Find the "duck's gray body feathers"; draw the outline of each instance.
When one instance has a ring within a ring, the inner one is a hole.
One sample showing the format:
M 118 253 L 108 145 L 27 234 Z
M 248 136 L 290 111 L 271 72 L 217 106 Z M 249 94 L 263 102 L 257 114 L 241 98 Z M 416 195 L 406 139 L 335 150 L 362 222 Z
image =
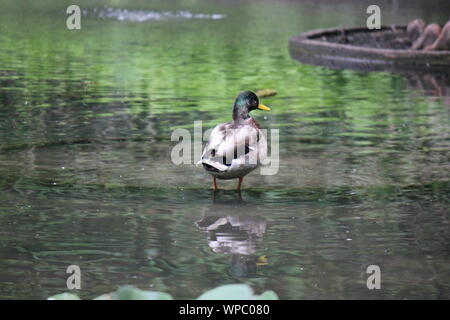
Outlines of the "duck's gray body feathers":
M 232 179 L 242 177 L 246 175 L 258 167 L 263 159 L 267 156 L 267 142 L 264 134 L 257 123 L 253 118 L 250 117 L 241 121 L 220 124 L 213 129 L 210 136 L 209 141 L 204 150 L 201 159 L 197 164 L 202 165 L 209 174 L 220 179 Z

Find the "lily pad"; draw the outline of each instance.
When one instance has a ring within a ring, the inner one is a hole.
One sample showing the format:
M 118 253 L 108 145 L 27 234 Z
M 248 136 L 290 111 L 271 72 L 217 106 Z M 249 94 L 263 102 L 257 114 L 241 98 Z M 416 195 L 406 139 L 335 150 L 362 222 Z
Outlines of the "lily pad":
M 249 285 L 243 284 L 231 284 L 229 285 L 224 285 L 208 291 L 199 296 L 196 300 L 278 300 L 278 297 L 276 293 L 270 290 L 266 291 L 259 295 L 254 294 L 253 290 Z M 173 300 L 173 297 L 168 293 L 156 291 L 145 291 L 132 286 L 124 286 L 115 291 L 108 294 L 104 294 L 97 297 L 93 300 Z M 69 293 L 63 293 L 52 296 L 47 300 L 81 300 L 77 295 Z
M 60 293 L 62 294 L 57 294 L 48 298 L 47 300 L 81 300 L 77 295 L 70 293 Z
M 120 288 L 115 292 L 111 294 L 112 299 L 117 300 L 173 300 L 173 297 L 169 294 L 163 292 L 155 291 L 146 291 L 130 286 L 126 286 Z M 104 298 L 102 299 L 107 299 L 106 295 L 102 295 L 96 299 Z
M 275 292 L 271 291 L 266 291 L 259 295 L 255 295 L 251 287 L 245 284 L 231 284 L 229 285 L 225 285 L 215 288 L 204 293 L 197 298 L 197 300 L 278 300 L 278 297 Z

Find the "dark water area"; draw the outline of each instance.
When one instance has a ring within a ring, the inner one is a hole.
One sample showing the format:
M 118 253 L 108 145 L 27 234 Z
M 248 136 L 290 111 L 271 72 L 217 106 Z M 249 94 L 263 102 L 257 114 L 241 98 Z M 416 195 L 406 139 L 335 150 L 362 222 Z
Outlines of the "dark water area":
M 245 1 L 78 1 L 83 13 L 81 30 L 68 31 L 65 24 L 68 1 L 9 1 L 0 3 L 0 299 L 43 299 L 66 290 L 67 266 L 79 264 L 82 274 L 82 289 L 75 292 L 83 298 L 92 298 L 126 285 L 169 293 L 176 298 L 195 298 L 206 290 L 228 283 L 248 283 L 258 292 L 273 290 L 283 299 L 450 299 L 449 215 L 450 185 L 450 80 L 444 76 L 332 70 L 298 63 L 289 56 L 288 41 L 291 36 L 310 29 L 365 25 L 368 1 Z M 218 193 L 212 193 L 210 177 L 194 165 L 174 165 L 171 159 L 173 130 L 180 128 L 194 131 L 194 121 L 201 120 L 204 130 L 229 120 L 232 103 L 239 90 L 277 89 L 278 95 L 261 99 L 273 109 L 270 113 L 252 113 L 264 129 L 279 129 L 279 173 L 262 177 L 256 171 L 245 178 L 241 195 L 234 191 L 235 181 L 220 181 Z M 445 22 L 450 11 L 449 1 L 436 1 L 432 7 L 425 1 L 380 1 L 383 24 L 403 24 L 421 15 L 426 21 Z M 381 266 L 381 290 L 368 290 L 366 268 L 370 265 Z

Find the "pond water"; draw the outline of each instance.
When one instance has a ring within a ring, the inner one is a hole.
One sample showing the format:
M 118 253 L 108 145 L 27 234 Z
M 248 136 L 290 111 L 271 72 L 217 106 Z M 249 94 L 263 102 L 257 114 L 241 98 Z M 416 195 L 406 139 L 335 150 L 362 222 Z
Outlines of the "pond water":
M 79 264 L 82 274 L 82 290 L 74 290 L 83 298 L 92 298 L 128 284 L 147 290 L 165 291 L 177 298 L 195 298 L 208 289 L 228 283 L 249 283 L 256 291 L 273 290 L 283 299 L 342 299 L 347 298 L 382 299 L 450 298 L 449 215 L 450 185 L 450 87 L 448 79 L 429 76 L 339 71 L 301 64 L 289 57 L 288 38 L 305 30 L 343 25 L 364 25 L 368 1 L 355 1 L 241 1 L 77 1 L 84 11 L 81 30 L 67 31 L 65 8 L 72 3 L 57 0 L 41 2 L 11 1 L 0 4 L 0 182 L 0 299 L 43 299 L 66 290 L 66 267 Z M 176 165 L 171 162 L 171 132 L 178 127 L 193 131 L 195 121 L 202 120 L 204 130 L 229 119 L 232 104 L 239 90 L 276 89 L 279 94 L 261 100 L 273 109 L 271 113 L 253 112 L 263 128 L 280 130 L 280 166 L 277 175 L 262 176 L 255 172 L 245 178 L 241 195 L 234 191 L 235 181 L 219 181 L 220 191 L 212 194 L 210 177 L 193 165 Z M 440 2 L 447 10 L 430 9 L 421 1 L 381 1 L 383 24 L 404 23 L 418 16 L 442 23 L 448 16 L 448 3 Z M 377 264 L 381 269 L 381 290 L 367 290 L 366 267 Z

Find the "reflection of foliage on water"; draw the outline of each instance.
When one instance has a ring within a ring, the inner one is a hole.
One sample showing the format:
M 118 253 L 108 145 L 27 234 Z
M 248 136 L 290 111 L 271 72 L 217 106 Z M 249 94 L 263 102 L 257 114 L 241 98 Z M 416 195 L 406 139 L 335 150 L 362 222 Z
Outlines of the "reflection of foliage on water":
M 9 210 L 0 216 L 1 225 L 9 227 L 0 234 L 0 240 L 9 250 L 0 252 L 3 274 L 15 265 L 11 279 L 26 277 L 33 285 L 41 287 L 42 298 L 64 291 L 67 261 L 80 265 L 87 285 L 81 292 L 83 298 L 94 298 L 101 293 L 115 290 L 117 283 L 127 283 L 143 288 L 148 285 L 150 290 L 169 292 L 173 297 L 196 298 L 203 291 L 220 283 L 235 283 L 237 279 L 230 275 L 230 257 L 213 253 L 195 223 L 205 214 L 214 216 L 211 203 L 211 191 L 202 189 L 188 189 L 182 190 L 159 188 L 65 184 L 53 186 L 51 182 L 45 183 L 24 178 L 16 182 L 13 190 L 11 181 L 4 181 L 0 195 L 0 203 Z M 241 279 L 260 292 L 271 288 L 283 297 L 297 298 L 334 296 L 351 297 L 356 292 L 368 298 L 375 294 L 357 289 L 364 284 L 366 263 L 375 261 L 390 272 L 383 273 L 383 283 L 390 289 L 378 293 L 384 297 L 401 297 L 409 287 L 418 290 L 417 297 L 426 292 L 432 296 L 445 295 L 443 280 L 447 278 L 449 270 L 444 260 L 425 257 L 446 255 L 448 228 L 445 203 L 449 203 L 449 184 L 435 184 L 427 186 L 413 186 L 402 188 L 316 190 L 312 189 L 248 191 L 243 193 L 246 205 L 223 205 L 221 215 L 231 216 L 255 213 L 257 220 L 264 219 L 268 226 L 262 240 L 257 246 L 257 256 L 266 255 L 269 263 L 258 269 L 257 278 Z M 414 260 L 415 254 L 425 258 L 426 264 Z M 222 191 L 230 198 L 235 197 L 235 192 Z M 29 282 L 21 290 L 21 296 L 25 296 Z M 431 274 L 435 284 L 428 282 Z

